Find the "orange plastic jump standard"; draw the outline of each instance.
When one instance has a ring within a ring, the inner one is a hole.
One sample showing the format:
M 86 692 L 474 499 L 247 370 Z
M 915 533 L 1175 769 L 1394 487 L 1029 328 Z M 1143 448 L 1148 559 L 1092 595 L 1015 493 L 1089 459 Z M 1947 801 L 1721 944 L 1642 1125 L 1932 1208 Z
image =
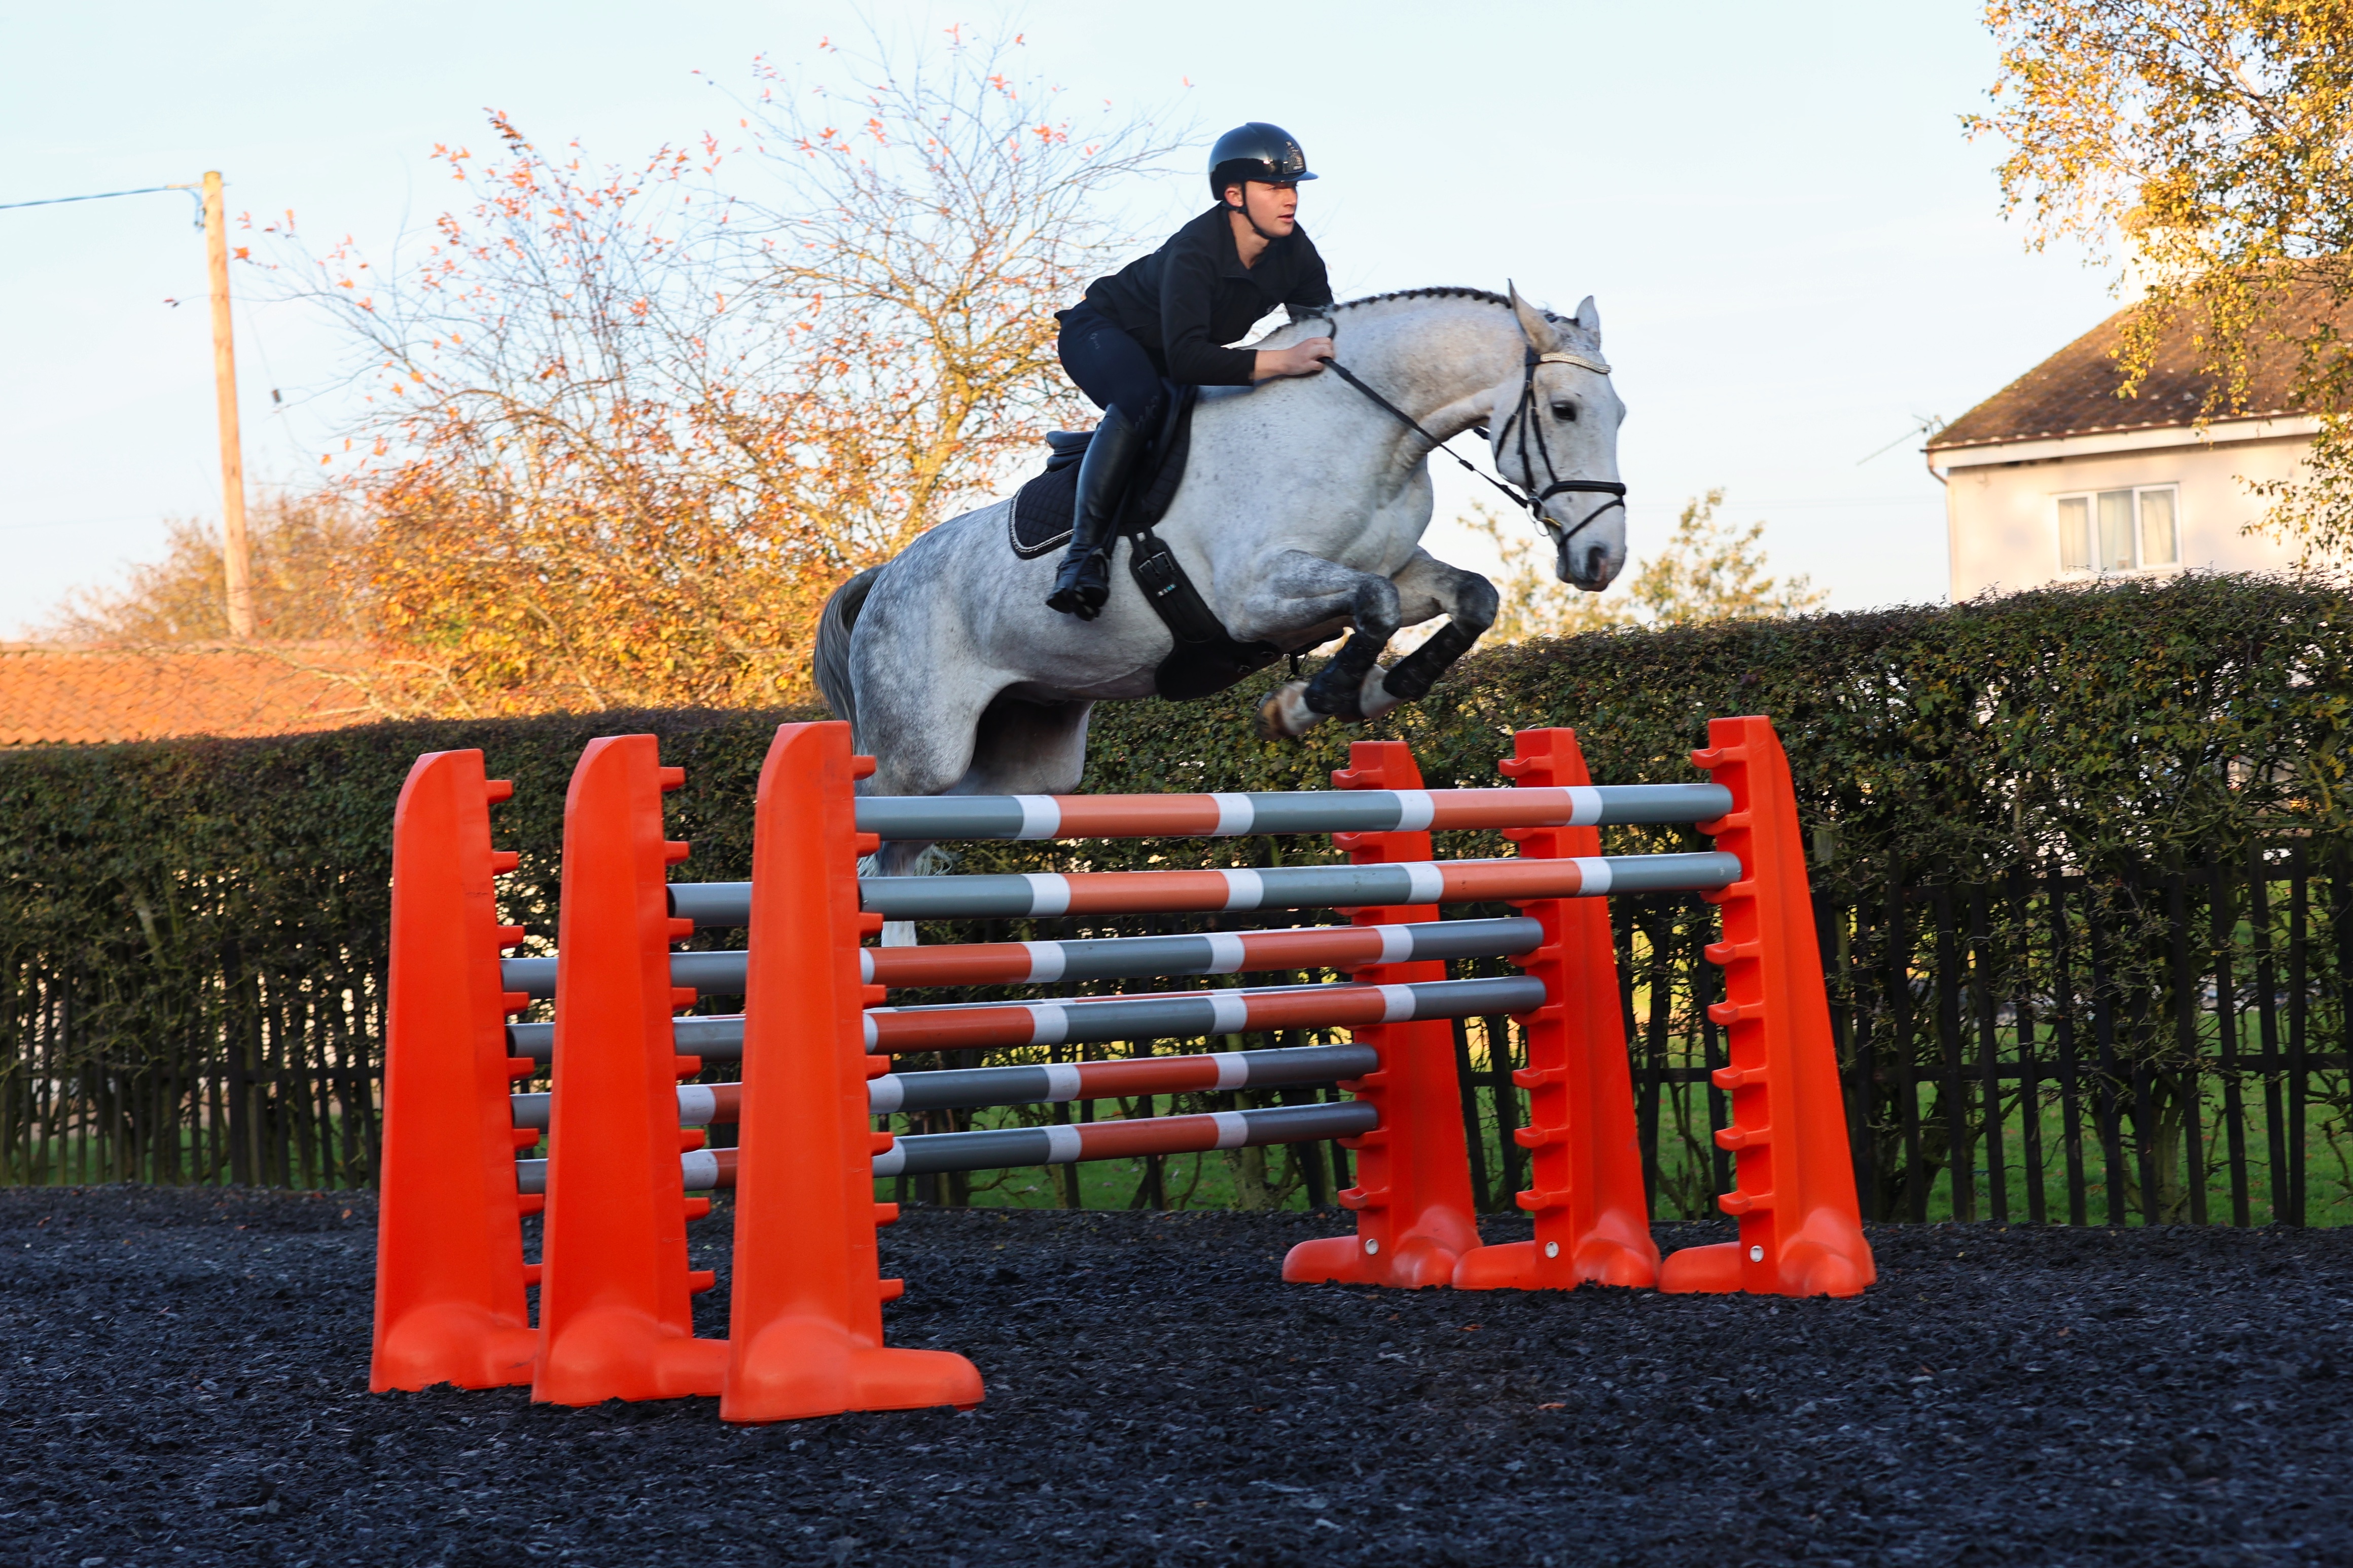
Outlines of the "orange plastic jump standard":
M 1742 862 L 1741 880 L 1711 897 L 1723 910 L 1723 939 L 1704 954 L 1726 970 L 1726 999 L 1710 1014 L 1727 1027 L 1730 1064 L 1714 1074 L 1717 1086 L 1732 1093 L 1732 1125 L 1715 1134 L 1720 1146 L 1736 1152 L 1736 1187 L 1718 1203 L 1739 1221 L 1739 1241 L 1677 1251 L 1664 1260 L 1659 1284 L 1663 1291 L 1852 1296 L 1873 1282 L 1876 1266 L 1861 1227 L 1846 1122 L 1794 796 L 1786 756 L 1767 718 L 1744 717 L 1712 721 L 1709 748 L 1694 753 L 1694 762 L 1732 790 L 1734 807 L 1719 823 L 1701 825 Z
M 1528 1065 L 1513 1078 L 1530 1096 L 1530 1122 L 1511 1135 L 1530 1152 L 1531 1186 L 1514 1200 L 1535 1216 L 1535 1239 L 1483 1247 L 1462 1257 L 1452 1281 L 1460 1289 L 1571 1289 L 1582 1279 L 1619 1286 L 1651 1286 L 1659 1279 L 1659 1253 L 1650 1227 L 1608 907 L 1598 900 L 1533 900 L 1521 907 L 1543 924 L 1546 941 L 1517 963 L 1546 983 L 1548 1005 L 1525 1021 Z M 1573 730 L 1538 729 L 1517 733 L 1514 756 L 1498 766 L 1522 787 L 1561 791 L 1590 784 Z M 1531 858 L 1599 856 L 1599 832 L 1587 826 L 1531 828 L 1508 833 Z
M 568 1405 L 718 1394 L 728 1353 L 726 1342 L 693 1338 L 691 1295 L 712 1281 L 689 1270 L 685 1223 L 709 1203 L 685 1197 L 679 1156 L 703 1136 L 680 1131 L 677 1079 L 696 1064 L 673 1053 L 672 1016 L 694 995 L 670 987 L 670 947 L 684 932 L 666 910 L 666 867 L 685 859 L 688 846 L 664 840 L 662 794 L 683 784 L 683 770 L 660 766 L 656 736 L 629 735 L 592 740 L 575 772 L 566 803 L 540 1343 L 533 1399 Z
M 1337 1197 L 1357 1214 L 1357 1234 L 1300 1242 L 1285 1257 L 1282 1278 L 1294 1282 L 1334 1281 L 1419 1289 L 1451 1284 L 1459 1257 L 1480 1247 L 1450 1021 L 1424 1020 L 1358 1026 L 1353 1038 L 1379 1051 L 1381 1068 L 1346 1087 L 1380 1113 L 1375 1131 L 1343 1143 L 1356 1152 L 1356 1184 Z M 1343 789 L 1419 791 L 1423 781 L 1405 742 L 1362 741 L 1352 743 L 1349 768 L 1334 773 L 1334 784 Z M 1427 831 L 1385 831 L 1333 836 L 1355 865 L 1430 861 L 1434 851 Z M 1442 961 L 1377 965 L 1360 971 L 1356 979 L 1369 985 L 1445 980 Z M 1436 919 L 1435 905 L 1357 908 L 1352 919 L 1359 926 Z
M 511 783 L 487 780 L 481 752 L 428 752 L 414 764 L 396 805 L 377 1264 L 370 1388 L 417 1390 L 444 1383 L 479 1389 L 529 1381 L 534 1344 L 525 1290 L 535 1272 L 523 1261 L 521 1220 L 539 1201 L 517 1195 L 510 1095 L 512 1081 L 533 1068 L 506 1056 L 504 1020 L 530 999 L 501 989 L 500 952 L 522 941 L 522 930 L 498 925 L 493 877 L 515 866 L 515 855 L 491 849 L 488 806 L 512 795 Z
M 860 914 L 855 859 L 876 842 L 855 833 L 853 783 L 874 764 L 851 756 L 849 724 L 828 722 L 781 726 L 762 771 L 756 803 L 729 1359 L 720 1410 L 728 1422 L 770 1422 L 863 1410 L 976 1405 L 984 1394 L 977 1369 L 959 1354 L 883 1346 L 881 1303 L 900 1294 L 900 1281 L 881 1279 L 874 1228 L 896 1211 L 874 1203 L 871 1161 L 892 1140 L 871 1131 L 867 1081 L 888 1066 L 864 1050 L 861 1007 L 881 996 L 860 984 L 859 939 L 881 921 Z

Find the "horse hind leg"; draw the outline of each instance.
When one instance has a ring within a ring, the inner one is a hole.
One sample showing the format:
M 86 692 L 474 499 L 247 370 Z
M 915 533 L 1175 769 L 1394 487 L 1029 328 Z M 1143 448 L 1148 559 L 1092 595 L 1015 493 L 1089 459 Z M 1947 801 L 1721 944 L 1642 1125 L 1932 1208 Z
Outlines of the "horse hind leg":
M 934 854 L 937 846 L 926 841 L 885 840 L 876 853 L 860 858 L 856 868 L 859 877 L 881 876 L 889 877 L 937 874 L 954 861 L 946 853 Z M 909 920 L 885 921 L 880 931 L 879 945 L 886 947 L 912 946 L 920 944 L 914 921 Z
M 963 774 L 952 785 L 925 793 L 971 795 L 1068 793 L 1076 788 L 1083 771 L 1085 733 L 1092 701 L 1031 703 L 999 695 L 987 706 L 975 726 L 970 760 Z M 929 842 L 893 839 L 860 863 L 860 875 L 932 875 L 945 872 L 955 863 L 955 854 Z M 914 921 L 894 921 L 884 923 L 879 942 L 885 947 L 918 945 Z
M 1016 794 L 1063 794 L 1074 792 L 1083 777 L 1086 733 L 1092 700 L 1034 702 L 1000 695 L 985 710 L 976 727 L 972 763 L 953 793 L 975 795 Z
M 901 667 L 871 658 L 873 650 L 861 645 L 855 652 L 871 656 L 857 685 L 856 745 L 876 760 L 876 771 L 858 786 L 860 795 L 930 796 L 951 792 L 970 767 L 977 723 L 987 706 L 987 688 L 975 690 L 955 680 L 913 679 Z M 858 875 L 890 877 L 934 874 L 953 861 L 927 841 L 891 839 L 858 862 Z M 918 942 L 913 921 L 891 921 L 881 928 L 881 946 L 911 946 Z

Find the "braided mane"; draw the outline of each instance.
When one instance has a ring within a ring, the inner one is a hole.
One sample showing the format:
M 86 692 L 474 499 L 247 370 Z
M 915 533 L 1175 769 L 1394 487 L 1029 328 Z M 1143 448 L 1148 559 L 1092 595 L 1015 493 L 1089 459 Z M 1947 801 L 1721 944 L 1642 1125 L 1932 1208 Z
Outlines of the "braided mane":
M 1436 299 L 1461 299 L 1509 309 L 1510 298 L 1484 289 L 1464 286 L 1430 286 L 1379 294 L 1335 303 L 1328 309 L 1336 312 L 1396 302 Z M 1547 321 L 1563 324 L 1573 324 L 1573 318 L 1535 306 Z
M 1493 305 L 1508 307 L 1510 300 L 1489 290 L 1461 286 L 1433 286 L 1388 292 L 1335 303 L 1331 309 L 1339 311 L 1395 301 L 1444 298 L 1460 298 Z

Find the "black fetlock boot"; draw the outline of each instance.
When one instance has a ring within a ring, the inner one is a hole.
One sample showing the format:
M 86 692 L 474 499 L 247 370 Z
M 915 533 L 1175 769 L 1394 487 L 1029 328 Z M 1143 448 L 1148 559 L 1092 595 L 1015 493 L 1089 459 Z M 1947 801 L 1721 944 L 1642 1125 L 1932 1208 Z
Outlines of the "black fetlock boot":
M 1116 406 L 1107 410 L 1087 446 L 1078 474 L 1071 540 L 1047 602 L 1050 608 L 1090 621 L 1099 615 L 1110 590 L 1110 558 L 1122 504 L 1130 479 L 1145 447 L 1145 437 Z

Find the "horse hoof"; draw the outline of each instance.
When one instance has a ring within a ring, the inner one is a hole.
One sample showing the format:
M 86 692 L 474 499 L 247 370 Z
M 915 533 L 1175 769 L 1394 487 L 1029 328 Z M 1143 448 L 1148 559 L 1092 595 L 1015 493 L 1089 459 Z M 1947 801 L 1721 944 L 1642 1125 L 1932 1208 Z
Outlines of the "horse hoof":
M 1297 739 L 1324 717 L 1307 706 L 1304 700 L 1307 685 L 1306 681 L 1292 681 L 1279 687 L 1260 704 L 1258 729 L 1261 739 L 1271 741 Z
M 1359 707 L 1364 721 L 1377 720 L 1396 709 L 1402 700 L 1387 690 L 1385 683 L 1389 671 L 1387 668 L 1376 665 L 1367 674 L 1360 689 Z

